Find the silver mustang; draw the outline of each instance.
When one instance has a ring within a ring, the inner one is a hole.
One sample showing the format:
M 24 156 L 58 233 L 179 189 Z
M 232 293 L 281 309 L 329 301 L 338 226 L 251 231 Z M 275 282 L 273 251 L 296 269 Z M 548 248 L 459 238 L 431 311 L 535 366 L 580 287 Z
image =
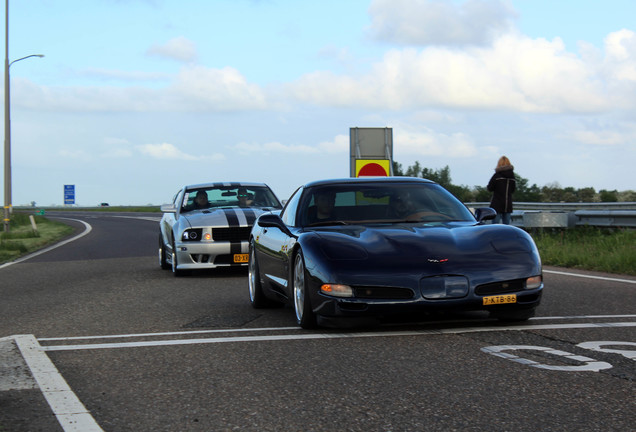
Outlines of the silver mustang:
M 159 261 L 162 269 L 172 269 L 174 276 L 181 276 L 185 271 L 226 266 L 248 265 L 249 235 L 256 218 L 263 213 L 270 211 L 279 211 L 282 207 L 280 201 L 266 184 L 237 182 L 227 183 L 220 182 L 185 186 L 175 195 L 172 203 L 162 205 L 160 210 L 164 213 L 160 223 L 159 246 Z

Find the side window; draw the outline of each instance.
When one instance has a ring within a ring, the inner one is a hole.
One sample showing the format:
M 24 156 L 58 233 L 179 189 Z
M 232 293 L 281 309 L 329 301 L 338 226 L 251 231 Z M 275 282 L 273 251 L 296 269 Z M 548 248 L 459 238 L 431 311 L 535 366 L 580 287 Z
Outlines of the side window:
M 280 215 L 284 223 L 289 226 L 296 226 L 296 217 L 298 205 L 300 201 L 300 197 L 302 196 L 302 188 L 298 188 L 292 195 L 287 202 Z

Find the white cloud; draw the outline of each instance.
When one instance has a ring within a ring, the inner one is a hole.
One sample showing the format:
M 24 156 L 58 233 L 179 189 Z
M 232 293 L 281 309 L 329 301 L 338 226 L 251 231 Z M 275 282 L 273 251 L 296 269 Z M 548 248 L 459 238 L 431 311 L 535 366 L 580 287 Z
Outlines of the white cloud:
M 198 159 L 194 156 L 183 152 L 173 145 L 168 143 L 162 143 L 160 144 L 146 144 L 137 146 L 137 148 L 141 153 L 152 157 L 158 159 L 169 159 L 190 160 L 194 160 Z
M 430 47 L 419 50 L 414 49 L 394 50 L 387 52 L 381 61 L 375 64 L 371 72 L 363 76 L 336 75 L 329 72 L 316 72 L 307 74 L 288 86 L 290 94 L 304 102 L 328 106 L 341 106 L 399 110 L 406 109 L 429 109 L 433 107 L 480 109 L 501 109 L 525 112 L 597 112 L 612 107 L 612 94 L 608 94 L 595 65 L 588 64 L 575 55 L 567 52 L 561 40 L 532 39 L 511 33 L 500 37 L 489 47 L 474 47 L 462 51 L 440 47 Z
M 147 54 L 152 56 L 156 56 L 173 59 L 182 62 L 192 62 L 196 60 L 197 56 L 197 52 L 195 43 L 182 36 L 179 36 L 168 41 L 162 45 L 155 44 L 148 49 Z
M 302 144 L 283 144 L 279 142 L 270 142 L 261 144 L 257 143 L 248 143 L 242 142 L 232 146 L 232 150 L 244 155 L 263 154 L 298 154 L 311 155 L 340 153 L 347 154 L 349 149 L 349 135 L 337 135 L 333 141 L 323 141 L 314 146 Z
M 35 84 L 25 79 L 13 79 L 12 83 L 15 105 L 39 111 L 94 112 L 117 112 L 199 111 L 223 112 L 266 109 L 267 105 L 265 93 L 258 85 L 248 83 L 244 76 L 235 69 L 227 67 L 222 69 L 212 69 L 199 66 L 183 67 L 177 75 L 172 77 L 172 83 L 167 87 L 155 89 L 138 86 L 123 87 L 103 86 L 49 87 Z
M 131 81 L 145 82 L 165 80 L 170 78 L 170 75 L 164 73 L 137 71 L 114 70 L 94 68 L 89 68 L 80 72 L 80 75 L 87 77 L 96 78 L 104 80 Z
M 222 112 L 229 111 L 263 109 L 267 106 L 264 92 L 256 84 L 249 84 L 244 76 L 234 68 L 226 67 L 222 69 L 212 69 L 199 66 L 195 66 L 182 69 L 170 89 L 170 98 L 175 104 L 174 108 L 182 110 L 199 110 L 206 111 L 210 110 Z
M 480 151 L 470 137 L 463 133 L 444 134 L 425 129 L 422 131 L 414 131 L 404 128 L 395 131 L 394 138 L 394 147 L 399 147 L 400 154 L 404 155 L 427 156 L 443 156 L 451 158 L 468 158 L 476 156 Z
M 625 137 L 621 133 L 613 131 L 593 131 L 587 130 L 585 131 L 576 131 L 572 133 L 572 138 L 577 141 L 584 144 L 607 146 L 617 145 L 625 142 Z
M 483 45 L 489 43 L 493 38 L 509 29 L 516 14 L 507 2 L 499 1 L 469 0 L 460 4 L 439 0 L 374 0 L 369 8 L 372 24 L 368 30 L 372 38 L 400 44 L 417 45 Z

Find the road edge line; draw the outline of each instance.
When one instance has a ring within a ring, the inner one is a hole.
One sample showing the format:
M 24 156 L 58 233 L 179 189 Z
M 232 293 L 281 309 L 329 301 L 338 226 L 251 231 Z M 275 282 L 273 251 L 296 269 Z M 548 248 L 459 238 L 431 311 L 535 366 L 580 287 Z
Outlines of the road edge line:
M 103 432 L 103 429 L 99 426 L 90 413 L 72 390 L 49 358 L 33 335 L 15 335 L 13 338 L 42 393 L 62 428 L 66 432 Z
M 42 254 L 76 240 L 88 234 L 92 231 L 92 226 L 86 222 L 78 219 L 66 218 L 61 217 L 57 217 L 57 219 L 64 219 L 71 220 L 82 223 L 86 229 L 83 232 L 73 237 L 52 245 L 28 255 L 19 258 L 13 261 L 5 263 L 0 265 L 0 269 L 22 262 Z

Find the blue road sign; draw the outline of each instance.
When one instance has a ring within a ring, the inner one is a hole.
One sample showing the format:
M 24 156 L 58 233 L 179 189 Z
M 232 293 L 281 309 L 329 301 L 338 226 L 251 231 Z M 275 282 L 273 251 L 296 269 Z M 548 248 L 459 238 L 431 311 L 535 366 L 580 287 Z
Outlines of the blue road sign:
M 71 204 L 69 205 L 75 204 L 75 185 L 64 185 L 64 204 L 67 205 Z

